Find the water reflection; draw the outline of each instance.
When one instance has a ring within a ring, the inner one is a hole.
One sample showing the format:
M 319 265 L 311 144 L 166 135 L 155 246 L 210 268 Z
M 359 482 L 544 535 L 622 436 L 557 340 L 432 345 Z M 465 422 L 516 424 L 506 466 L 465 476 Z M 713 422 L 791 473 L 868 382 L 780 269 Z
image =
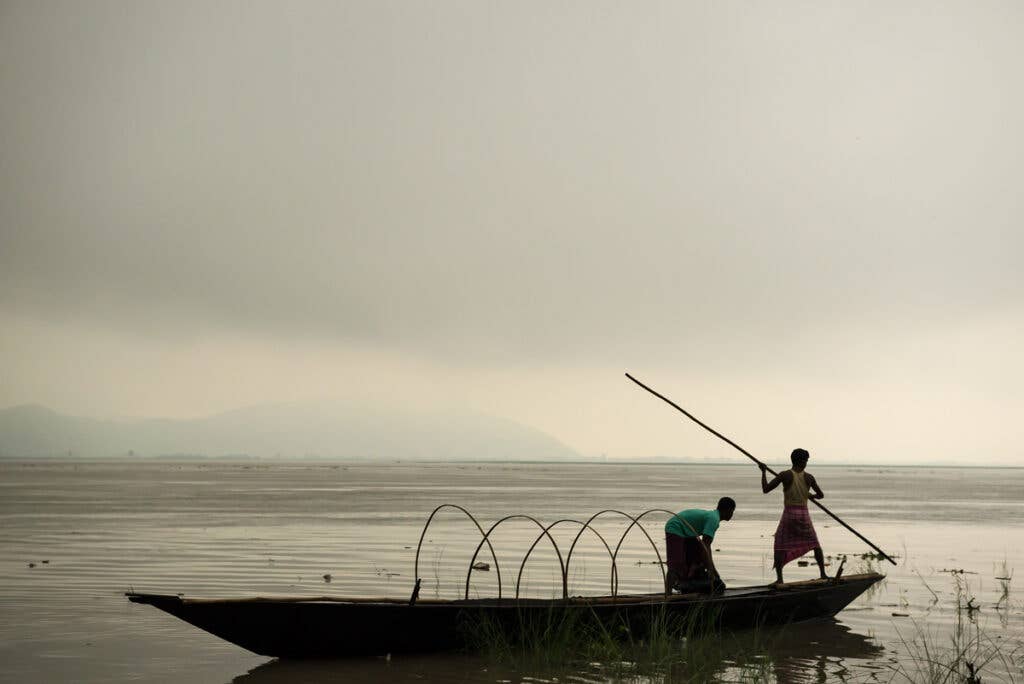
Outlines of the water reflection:
M 490 664 L 482 657 L 449 654 L 337 660 L 305 661 L 273 660 L 233 679 L 233 684 L 286 684 L 328 682 L 445 682 L 478 683 L 541 681 L 608 682 L 626 681 L 638 684 L 666 684 L 699 680 L 737 679 L 751 674 L 783 684 L 812 683 L 856 679 L 855 673 L 885 651 L 873 640 L 832 619 L 759 631 L 726 635 L 709 648 L 701 648 L 700 661 L 677 663 L 662 669 L 643 668 L 633 671 L 590 664 L 570 669 L 542 670 Z
M 288 684 L 328 682 L 374 683 L 381 682 L 453 682 L 468 683 L 473 682 L 520 681 L 521 675 L 510 669 L 490 666 L 481 658 L 446 654 L 440 655 L 406 656 L 391 658 L 355 658 L 340 660 L 273 660 L 233 679 L 231 684 Z
M 869 661 L 884 653 L 884 648 L 871 639 L 853 631 L 849 627 L 833 620 L 788 626 L 782 630 L 778 638 L 770 640 L 766 653 L 776 680 L 781 683 L 844 681 L 853 675 L 852 670 L 861 668 Z

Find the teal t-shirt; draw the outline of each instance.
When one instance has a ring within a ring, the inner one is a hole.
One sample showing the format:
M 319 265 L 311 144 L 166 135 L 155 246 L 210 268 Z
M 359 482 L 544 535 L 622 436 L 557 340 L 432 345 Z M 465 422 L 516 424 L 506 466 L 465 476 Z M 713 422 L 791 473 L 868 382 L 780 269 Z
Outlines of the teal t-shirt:
M 720 522 L 720 515 L 718 510 L 689 509 L 680 512 L 665 524 L 665 533 L 685 537 L 694 537 L 698 535 L 713 537 L 718 529 Z

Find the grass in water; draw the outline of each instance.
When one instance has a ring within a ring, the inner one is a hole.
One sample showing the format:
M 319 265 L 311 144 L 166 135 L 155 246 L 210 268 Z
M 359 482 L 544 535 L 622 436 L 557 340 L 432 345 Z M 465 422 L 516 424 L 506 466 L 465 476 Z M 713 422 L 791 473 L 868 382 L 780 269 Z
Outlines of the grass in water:
M 701 681 L 719 678 L 728 672 L 730 679 L 755 682 L 770 679 L 771 662 L 765 655 L 769 639 L 762 630 L 753 629 L 734 634 L 716 630 L 717 614 L 710 611 L 694 611 L 682 616 L 667 611 L 664 606 L 652 606 L 647 619 L 629 624 L 621 619 L 602 620 L 589 608 L 531 610 L 521 611 L 512 608 L 503 619 L 484 613 L 467 616 L 464 626 L 470 648 L 494 662 L 521 671 L 577 673 L 584 669 L 616 680 L 654 677 L 671 681 Z M 779 636 L 776 629 L 771 638 Z
M 542 675 L 546 680 L 648 683 L 706 681 L 753 682 L 797 681 L 816 676 L 818 681 L 895 682 L 939 684 L 1024 683 L 1024 642 L 1016 634 L 987 631 L 985 616 L 1008 614 L 1012 568 L 995 569 L 1001 595 L 983 603 L 965 570 L 948 571 L 953 591 L 945 605 L 940 605 L 940 592 L 916 573 L 931 595 L 928 610 L 947 616 L 952 609 L 953 622 L 942 627 L 914 622 L 910 629 L 898 627 L 892 657 L 883 659 L 870 646 L 859 646 L 864 652 L 808 660 L 815 651 L 815 633 L 803 631 L 799 625 L 728 632 L 717 631 L 717 614 L 695 612 L 677 615 L 656 604 L 628 625 L 622 618 L 599 619 L 594 610 L 582 604 L 569 608 L 510 608 L 500 619 L 491 614 L 469 615 L 465 623 L 469 646 L 489 661 L 523 675 Z M 822 638 L 841 640 L 839 631 L 822 629 Z M 793 647 L 803 639 L 810 644 L 805 653 Z M 848 657 L 862 662 L 844 662 Z
M 1012 579 L 1013 571 L 1009 568 L 1006 560 L 1004 559 L 1000 570 L 995 578 L 1000 584 L 1000 589 L 1001 593 L 995 607 L 998 609 L 1004 609 L 1009 607 L 1010 601 L 1010 583 Z
M 934 684 L 980 684 L 984 672 L 986 682 L 1024 682 L 1024 655 L 1020 646 L 1000 642 L 983 633 L 977 625 L 973 624 L 964 629 L 955 627 L 949 640 L 937 637 L 933 632 L 918 626 L 914 635 L 909 638 L 899 634 L 906 656 L 892 665 L 893 681 Z
M 983 673 L 985 682 L 1024 682 L 1024 643 L 1010 639 L 994 638 L 984 632 L 976 616 L 981 609 L 963 570 L 951 570 L 955 593 L 955 618 L 951 634 L 943 639 L 927 628 L 915 623 L 915 633 L 908 638 L 897 629 L 905 656 L 892 664 L 893 681 L 922 682 L 929 684 L 981 684 Z M 1008 598 L 1008 584 L 1011 573 L 1004 562 L 1002 578 L 1007 578 L 1003 586 L 1003 595 L 995 606 L 997 610 Z

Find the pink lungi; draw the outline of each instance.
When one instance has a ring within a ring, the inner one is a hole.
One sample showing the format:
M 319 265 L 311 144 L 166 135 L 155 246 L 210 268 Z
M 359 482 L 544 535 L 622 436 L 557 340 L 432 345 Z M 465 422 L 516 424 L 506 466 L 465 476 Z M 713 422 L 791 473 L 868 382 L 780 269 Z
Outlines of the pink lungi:
M 776 567 L 780 567 L 814 549 L 820 547 L 807 506 L 798 504 L 786 504 L 775 535 L 774 546 L 776 557 Z

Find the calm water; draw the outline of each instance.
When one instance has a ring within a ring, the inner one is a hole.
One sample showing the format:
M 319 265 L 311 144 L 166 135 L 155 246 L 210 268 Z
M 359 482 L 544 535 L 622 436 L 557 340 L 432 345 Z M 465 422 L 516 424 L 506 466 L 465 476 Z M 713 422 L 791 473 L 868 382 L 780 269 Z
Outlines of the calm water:
M 526 512 L 547 523 L 562 518 L 584 519 L 605 507 L 636 513 L 653 508 L 711 507 L 721 494 L 738 501 L 737 517 L 719 530 L 716 562 L 731 587 L 771 581 L 771 537 L 781 505 L 781 494 L 761 495 L 758 470 L 750 465 L 716 466 L 576 464 L 280 464 L 225 462 L 74 463 L 0 461 L 0 680 L 15 682 L 86 681 L 206 682 L 427 681 L 491 682 L 544 680 L 543 672 L 514 673 L 477 658 L 442 656 L 321 663 L 281 663 L 246 652 L 152 608 L 128 603 L 122 592 L 133 590 L 207 597 L 265 595 L 409 596 L 413 582 L 413 555 L 423 524 L 433 507 L 450 501 L 470 509 L 485 526 L 506 515 Z M 1024 631 L 1021 579 L 1000 580 L 1024 569 L 1024 469 L 812 468 L 827 494 L 824 502 L 901 561 L 897 568 L 854 557 L 868 548 L 819 512 L 811 512 L 826 554 L 850 553 L 846 573 L 873 567 L 889 575 L 885 582 L 830 623 L 789 627 L 764 650 L 779 681 L 891 680 L 921 630 L 944 645 L 958 621 L 957 600 L 980 606 L 968 627 L 979 630 L 1009 658 L 987 665 L 985 682 L 1024 678 L 1020 647 Z M 455 512 L 440 514 L 428 533 L 421 557 L 422 596 L 456 597 L 463 591 L 470 556 L 480 536 Z M 662 575 L 646 538 L 635 530 L 625 540 L 619 562 L 620 592 L 657 591 Z M 608 554 L 587 534 L 574 554 L 570 590 L 574 593 L 608 593 Z M 518 522 L 501 527 L 494 537 L 508 594 L 523 555 L 537 535 L 536 527 Z M 549 597 L 560 589 L 554 552 L 539 544 L 524 571 L 523 595 Z M 471 595 L 496 595 L 496 575 L 474 572 Z M 626 524 L 609 517 L 598 528 L 616 541 Z M 664 515 L 652 515 L 647 527 L 661 547 Z M 786 579 L 814 578 L 816 569 L 789 565 Z M 609 681 L 600 671 L 582 667 L 579 681 Z M 555 537 L 565 550 L 576 531 L 567 525 Z

